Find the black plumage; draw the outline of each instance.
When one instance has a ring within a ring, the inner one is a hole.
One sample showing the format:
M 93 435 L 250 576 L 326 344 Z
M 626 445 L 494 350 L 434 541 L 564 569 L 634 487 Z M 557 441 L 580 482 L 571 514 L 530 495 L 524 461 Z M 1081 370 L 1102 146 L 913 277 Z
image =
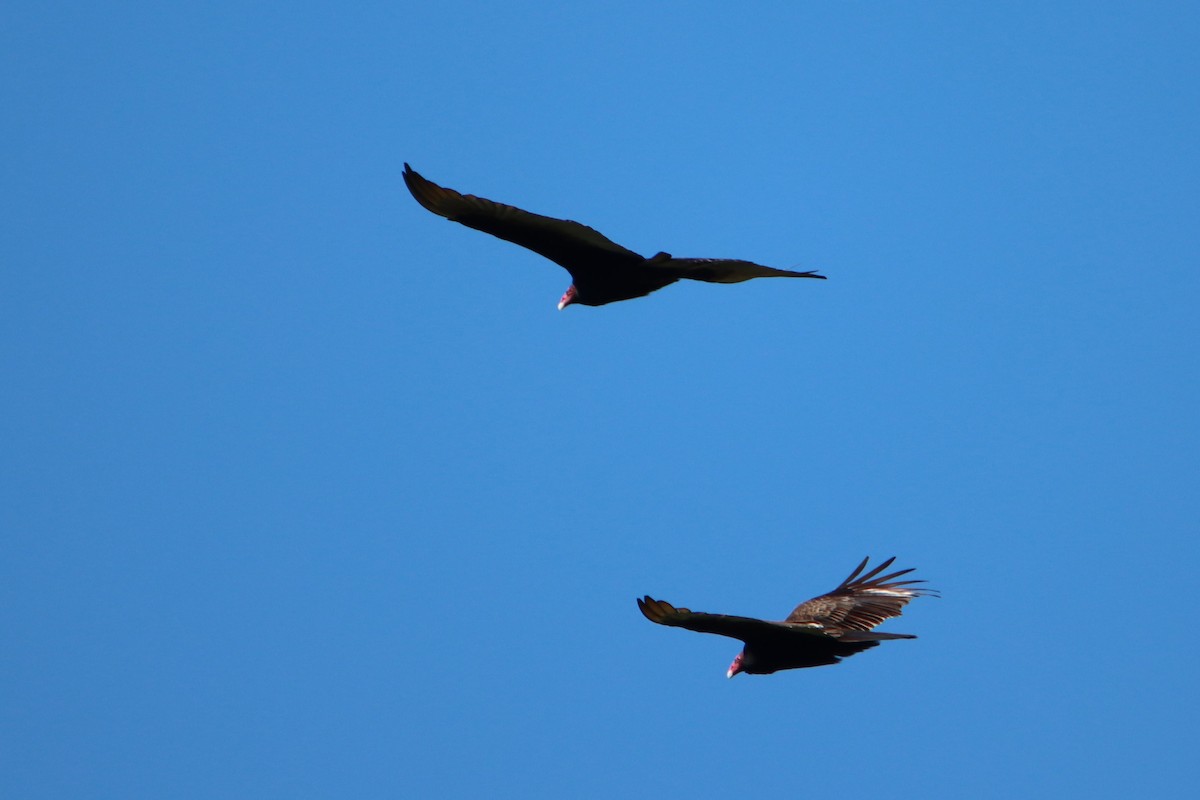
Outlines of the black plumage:
M 425 208 L 438 215 L 529 249 L 560 265 L 570 273 L 573 282 L 559 302 L 559 309 L 571 304 L 596 306 L 643 296 L 683 279 L 720 283 L 735 283 L 761 277 L 825 278 L 814 271 L 801 272 L 777 269 L 742 260 L 729 259 L 675 258 L 664 252 L 646 258 L 613 242 L 595 230 L 580 223 L 531 213 L 518 208 L 442 187 L 422 177 L 406 163 L 403 175 L 406 184 L 415 199 Z
M 881 575 L 896 559 L 890 558 L 863 575 L 870 558 L 866 558 L 836 589 L 798 605 L 785 620 L 777 622 L 745 617 L 695 612 L 647 596 L 638 600 L 638 607 L 648 619 L 659 624 L 739 639 L 746 645 L 728 669 L 728 678 L 738 673 L 767 674 L 782 670 L 834 664 L 846 657 L 878 645 L 879 641 L 917 638 L 909 634 L 873 632 L 873 628 L 889 618 L 900 616 L 905 605 L 917 596 L 937 596 L 937 591 L 913 586 L 925 581 L 912 579 L 895 580 L 912 572 L 912 568 Z

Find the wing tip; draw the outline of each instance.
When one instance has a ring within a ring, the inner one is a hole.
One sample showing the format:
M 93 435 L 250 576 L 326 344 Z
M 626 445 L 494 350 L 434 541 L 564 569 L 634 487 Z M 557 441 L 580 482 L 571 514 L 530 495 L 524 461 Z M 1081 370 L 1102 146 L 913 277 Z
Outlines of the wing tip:
M 636 599 L 637 605 L 642 614 L 648 619 L 652 621 L 658 621 L 655 619 L 656 603 L 658 602 L 648 595 Z
M 655 599 L 648 595 L 637 599 L 638 608 L 647 619 L 658 624 L 668 624 L 667 620 L 679 611 L 675 607 L 665 601 Z

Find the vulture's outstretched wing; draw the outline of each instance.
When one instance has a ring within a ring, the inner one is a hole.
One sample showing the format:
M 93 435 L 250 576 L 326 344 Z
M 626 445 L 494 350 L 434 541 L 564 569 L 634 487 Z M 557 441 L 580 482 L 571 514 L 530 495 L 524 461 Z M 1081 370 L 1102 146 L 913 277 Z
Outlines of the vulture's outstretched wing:
M 613 242 L 595 230 L 580 223 L 536 214 L 473 195 L 466 195 L 438 185 L 422 177 L 406 163 L 402 177 L 414 198 L 429 211 L 456 222 L 527 248 L 551 260 L 575 274 L 578 269 L 603 268 L 607 262 L 639 264 L 644 260 L 641 256 Z
M 829 635 L 820 628 L 737 616 L 694 612 L 686 608 L 678 608 L 665 601 L 657 600 L 647 596 L 637 600 L 639 608 L 647 619 L 662 625 L 685 628 L 693 631 L 720 635 L 738 639 L 743 642 L 797 636 L 807 638 L 829 639 Z
M 818 624 L 832 631 L 869 631 L 887 619 L 900 616 L 905 605 L 917 596 L 937 596 L 937 591 L 921 588 L 912 588 L 913 584 L 925 583 L 923 580 L 893 580 L 914 571 L 910 568 L 879 576 L 882 572 L 894 562 L 894 557 L 888 559 L 866 574 L 862 574 L 870 557 L 864 559 L 845 581 L 829 593 L 804 602 L 795 608 L 785 621 L 800 624 Z
M 728 259 L 682 258 L 673 258 L 663 266 L 673 270 L 679 277 L 706 282 L 723 283 L 735 283 L 762 277 L 790 277 L 827 279 L 815 271 L 800 272 L 773 268 L 742 260 Z

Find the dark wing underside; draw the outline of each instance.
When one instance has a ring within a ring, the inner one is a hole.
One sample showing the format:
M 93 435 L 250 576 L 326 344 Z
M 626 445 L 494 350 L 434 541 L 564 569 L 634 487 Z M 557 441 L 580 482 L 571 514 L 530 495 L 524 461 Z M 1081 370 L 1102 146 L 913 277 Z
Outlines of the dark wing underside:
M 831 638 L 828 634 L 815 627 L 805 627 L 793 624 L 736 616 L 695 612 L 685 608 L 677 608 L 667 602 L 646 597 L 637 600 L 639 608 L 647 619 L 662 625 L 679 627 L 698 632 L 725 636 L 743 641 L 780 640 L 825 640 Z
M 518 208 L 442 187 L 422 177 L 406 163 L 403 175 L 406 185 L 416 200 L 430 212 L 529 249 L 555 262 L 575 275 L 577 271 L 603 267 L 607 264 L 639 264 L 644 260 L 641 256 L 613 242 L 595 230 L 580 223 L 531 213 Z
M 796 607 L 786 620 L 791 623 L 816 623 L 826 628 L 832 633 L 838 631 L 869 631 L 887 619 L 900 616 L 905 605 L 915 597 L 938 594 L 933 590 L 911 587 L 925 581 L 919 580 L 894 580 L 913 571 L 911 568 L 880 575 L 896 559 L 890 558 L 866 574 L 862 574 L 870 558 L 863 560 L 847 579 L 831 592 L 805 602 Z
M 707 282 L 722 283 L 735 283 L 762 277 L 790 277 L 824 279 L 826 277 L 813 271 L 800 272 L 773 268 L 742 260 L 728 259 L 682 258 L 673 258 L 663 264 L 665 268 L 671 269 L 678 277 Z

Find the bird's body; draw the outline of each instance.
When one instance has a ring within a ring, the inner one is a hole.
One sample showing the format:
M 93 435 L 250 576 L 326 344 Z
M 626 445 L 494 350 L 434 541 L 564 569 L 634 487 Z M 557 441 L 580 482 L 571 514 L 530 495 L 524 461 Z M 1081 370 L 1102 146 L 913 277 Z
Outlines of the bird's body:
M 782 670 L 828 665 L 889 640 L 917 638 L 909 634 L 874 632 L 873 628 L 889 618 L 901 615 L 903 607 L 914 597 L 938 594 L 932 590 L 912 587 L 921 580 L 894 580 L 913 571 L 907 569 L 880 576 L 895 560 L 890 558 L 866 574 L 862 574 L 869 560 L 865 558 L 849 577 L 832 591 L 801 604 L 783 621 L 771 621 L 752 618 L 690 611 L 647 596 L 638 600 L 638 607 L 648 619 L 659 624 L 741 639 L 745 646 L 729 668 L 728 677 L 740 673 L 767 674 Z
M 405 164 L 404 181 L 415 199 L 428 210 L 443 217 L 527 248 L 562 266 L 571 274 L 573 282 L 560 301 L 559 309 L 571 304 L 596 306 L 643 296 L 683 279 L 720 283 L 735 283 L 759 277 L 778 277 L 825 278 L 813 271 L 801 272 L 771 268 L 746 261 L 727 259 L 674 258 L 665 252 L 646 258 L 613 242 L 595 230 L 580 223 L 536 214 L 476 196 L 463 194 L 428 181 Z

